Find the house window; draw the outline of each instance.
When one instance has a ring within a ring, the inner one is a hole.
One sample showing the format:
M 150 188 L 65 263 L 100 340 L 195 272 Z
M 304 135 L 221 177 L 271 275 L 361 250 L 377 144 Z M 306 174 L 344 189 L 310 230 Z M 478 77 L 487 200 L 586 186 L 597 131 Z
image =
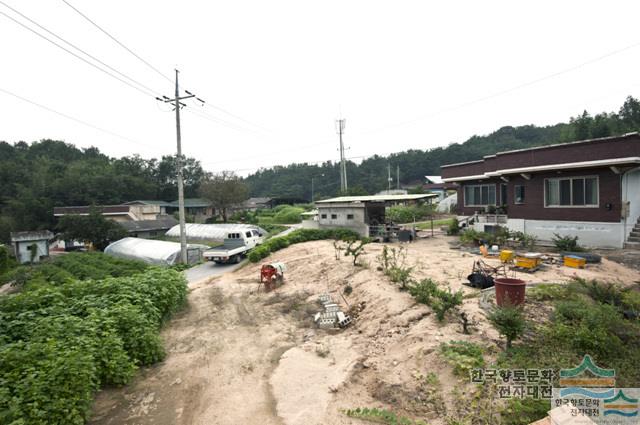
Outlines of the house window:
M 337 219 L 337 214 L 331 214 L 331 219 Z
M 354 215 L 352 214 L 347 214 L 347 219 L 350 220 L 354 219 Z
M 523 185 L 515 185 L 515 192 L 514 203 L 517 204 L 524 204 L 525 198 L 525 186 Z
M 327 214 L 321 214 L 321 218 L 324 219 L 328 218 L 327 217 Z
M 597 207 L 599 202 L 598 177 L 583 177 L 561 178 L 545 179 L 545 207 Z
M 464 206 L 479 206 L 496 205 L 496 187 L 493 183 L 489 185 L 470 185 L 464 186 Z

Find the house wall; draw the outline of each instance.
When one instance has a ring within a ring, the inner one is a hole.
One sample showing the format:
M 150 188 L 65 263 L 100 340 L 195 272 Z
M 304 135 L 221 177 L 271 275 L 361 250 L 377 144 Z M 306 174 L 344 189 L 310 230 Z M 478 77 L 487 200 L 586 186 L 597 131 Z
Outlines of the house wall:
M 510 217 L 507 221 L 506 227 L 513 231 L 520 231 L 525 233 L 534 235 L 540 243 L 547 244 L 551 244 L 556 233 L 562 236 L 579 236 L 579 245 L 589 247 L 614 248 L 622 248 L 624 241 L 622 234 L 623 227 L 623 223 L 601 222 L 573 221 L 539 220 L 519 219 L 514 219 Z M 482 232 L 484 224 L 478 223 L 473 227 Z
M 621 176 L 614 173 L 608 168 L 597 168 L 532 174 L 530 181 L 519 175 L 509 176 L 509 181 L 505 182 L 499 179 L 491 179 L 475 181 L 462 182 L 458 191 L 458 214 L 467 216 L 482 211 L 483 207 L 464 207 L 464 187 L 469 185 L 482 184 L 491 184 L 496 185 L 496 198 L 498 206 L 504 204 L 502 197 L 501 185 L 506 183 L 507 191 L 507 214 L 509 218 L 518 219 L 562 221 L 586 221 L 619 223 L 621 219 L 622 200 L 621 193 Z M 544 182 L 546 178 L 567 177 L 579 177 L 582 176 L 597 176 L 599 188 L 599 207 L 544 207 Z M 525 187 L 525 199 L 523 204 L 515 204 L 515 188 L 518 184 Z
M 364 204 L 348 204 L 344 205 L 336 204 L 328 204 L 326 205 L 318 205 L 318 222 L 319 228 L 346 228 L 351 229 L 364 236 L 368 236 L 368 227 L 365 221 L 365 209 Z M 354 215 L 352 219 L 346 218 L 350 214 Z M 336 214 L 336 219 L 332 218 L 332 214 Z M 326 217 L 322 218 L 324 214 Z
M 31 262 L 31 252 L 29 248 L 34 242 L 37 246 L 37 253 L 33 261 L 35 262 L 39 262 L 41 257 L 45 257 L 49 256 L 49 251 L 48 242 L 44 240 L 39 241 L 31 241 L 15 242 L 15 246 L 14 248 L 17 260 L 22 264 Z

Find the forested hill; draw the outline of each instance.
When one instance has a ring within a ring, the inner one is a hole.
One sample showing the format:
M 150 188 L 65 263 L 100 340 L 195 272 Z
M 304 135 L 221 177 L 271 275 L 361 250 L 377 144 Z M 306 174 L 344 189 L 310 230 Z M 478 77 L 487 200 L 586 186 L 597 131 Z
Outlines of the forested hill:
M 349 162 L 347 171 L 349 187 L 352 194 L 371 194 L 387 188 L 387 165 L 391 164 L 395 185 L 396 165 L 400 166 L 400 180 L 402 185 L 415 185 L 423 181 L 425 175 L 440 175 L 440 165 L 481 159 L 483 156 L 503 151 L 622 134 L 640 129 L 640 102 L 632 97 L 628 97 L 618 112 L 608 113 L 604 112 L 593 116 L 586 111 L 564 123 L 541 127 L 529 125 L 515 127 L 507 126 L 485 136 L 474 136 L 463 143 L 425 150 L 416 149 L 387 156 L 374 156 L 366 159 L 359 164 Z M 314 176 L 315 198 L 337 195 L 339 190 L 339 169 L 337 163 L 329 162 L 319 165 L 297 164 L 260 170 L 246 178 L 252 196 L 284 196 L 311 199 L 311 181 Z
M 61 141 L 45 140 L 29 144 L 22 142 L 11 144 L 0 141 L 0 243 L 7 241 L 11 231 L 54 229 L 53 207 L 57 206 L 114 204 L 139 199 L 175 200 L 177 196 L 175 157 L 166 156 L 159 159 L 144 159 L 136 155 L 117 159 L 108 157 L 95 148 L 81 149 Z M 198 186 L 205 174 L 198 161 L 188 157 L 185 161 L 185 192 L 187 197 L 197 196 Z

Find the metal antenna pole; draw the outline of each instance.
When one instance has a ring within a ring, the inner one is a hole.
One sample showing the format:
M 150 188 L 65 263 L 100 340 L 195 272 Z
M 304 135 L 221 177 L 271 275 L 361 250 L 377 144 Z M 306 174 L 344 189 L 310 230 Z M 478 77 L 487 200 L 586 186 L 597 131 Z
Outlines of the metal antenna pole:
M 340 176 L 341 190 L 343 193 L 347 191 L 348 187 L 347 180 L 346 166 L 344 154 L 344 146 L 342 137 L 345 127 L 346 119 L 339 119 L 335 121 L 337 127 L 336 129 L 339 135 L 340 151 Z

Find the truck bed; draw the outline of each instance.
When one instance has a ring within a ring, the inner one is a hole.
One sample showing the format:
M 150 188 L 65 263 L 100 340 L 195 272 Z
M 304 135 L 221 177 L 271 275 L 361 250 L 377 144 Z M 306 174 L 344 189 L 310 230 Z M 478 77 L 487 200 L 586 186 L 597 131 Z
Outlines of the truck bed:
M 204 252 L 203 255 L 205 258 L 216 257 L 229 257 L 243 252 L 249 249 L 248 248 L 242 239 L 225 239 L 223 245 L 213 248 Z

